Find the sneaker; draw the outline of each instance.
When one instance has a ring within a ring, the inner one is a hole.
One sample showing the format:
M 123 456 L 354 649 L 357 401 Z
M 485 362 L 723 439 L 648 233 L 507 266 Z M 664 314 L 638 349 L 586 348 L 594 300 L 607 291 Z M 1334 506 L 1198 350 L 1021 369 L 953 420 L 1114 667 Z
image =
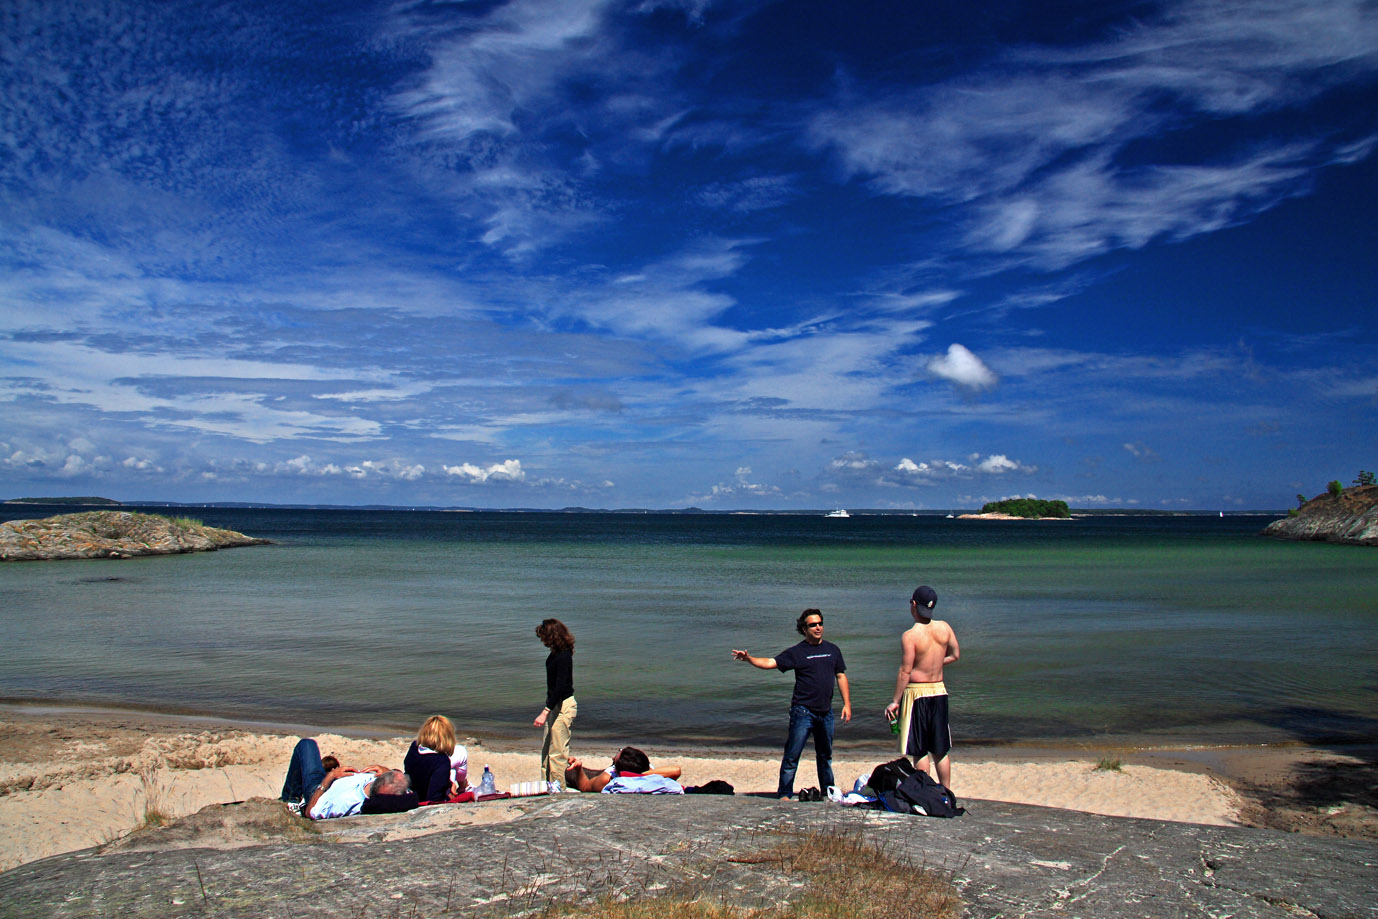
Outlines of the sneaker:
M 296 816 L 301 816 L 306 802 L 303 800 L 294 800 L 284 802 L 289 810 Z

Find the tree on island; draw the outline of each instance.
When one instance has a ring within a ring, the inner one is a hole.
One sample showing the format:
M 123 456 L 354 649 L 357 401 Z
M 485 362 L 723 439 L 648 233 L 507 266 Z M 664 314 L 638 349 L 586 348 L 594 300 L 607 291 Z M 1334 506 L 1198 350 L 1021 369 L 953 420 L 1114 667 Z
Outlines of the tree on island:
M 1378 484 L 1378 480 L 1375 479 L 1375 472 L 1364 470 L 1361 469 L 1353 484 L 1357 486 L 1368 486 Z
M 1333 480 L 1328 484 L 1327 489 L 1330 495 L 1338 497 L 1343 492 L 1344 487 L 1339 480 Z
M 985 503 L 981 510 L 982 514 L 1003 514 L 1024 518 L 1050 517 L 1055 518 L 1070 518 L 1070 511 L 1066 502 L 1059 500 L 1044 500 L 1029 498 L 1014 498 Z

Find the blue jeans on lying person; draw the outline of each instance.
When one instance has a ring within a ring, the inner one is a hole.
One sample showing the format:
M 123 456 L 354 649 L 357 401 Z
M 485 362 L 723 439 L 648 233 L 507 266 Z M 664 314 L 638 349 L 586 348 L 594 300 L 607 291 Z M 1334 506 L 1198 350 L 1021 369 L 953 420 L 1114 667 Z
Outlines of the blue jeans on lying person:
M 312 739 L 300 739 L 294 748 L 280 798 L 288 803 L 306 800 L 322 783 L 326 774 L 317 742 Z
M 831 708 L 823 713 L 815 712 L 804 705 L 792 705 L 790 711 L 789 732 L 780 768 L 778 794 L 782 797 L 792 796 L 794 781 L 800 757 L 809 734 L 813 734 L 820 790 L 826 791 L 827 787 L 835 783 L 832 767 L 832 751 L 834 720 Z

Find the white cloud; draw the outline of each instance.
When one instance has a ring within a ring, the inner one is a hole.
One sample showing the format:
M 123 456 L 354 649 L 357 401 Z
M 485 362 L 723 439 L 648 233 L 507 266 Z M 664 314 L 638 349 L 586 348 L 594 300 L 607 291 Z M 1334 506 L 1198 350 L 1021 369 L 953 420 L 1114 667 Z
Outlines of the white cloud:
M 961 478 L 970 478 L 976 475 L 998 476 L 1017 472 L 1029 474 L 1037 471 L 1037 467 L 1024 464 L 1003 454 L 994 454 L 983 457 L 979 454 L 972 454 L 966 462 L 937 459 L 917 462 L 908 457 L 902 459 L 892 468 L 895 475 L 884 478 L 882 484 L 895 485 L 917 485 Z
M 283 475 L 325 478 L 343 477 L 357 481 L 399 481 L 410 482 L 422 479 L 426 473 L 425 465 L 396 460 L 365 460 L 353 462 L 318 461 L 305 453 L 289 460 L 273 463 L 260 461 L 250 464 L 255 476 Z M 217 471 L 221 475 L 238 467 L 238 463 L 229 463 L 227 469 Z
M 831 470 L 851 473 L 862 472 L 870 472 L 880 468 L 880 464 L 863 453 L 856 451 L 851 451 L 833 459 L 828 466 Z
M 456 466 L 444 465 L 443 470 L 446 475 L 457 477 L 471 483 L 484 483 L 490 481 L 522 481 L 526 477 L 519 459 L 508 459 L 502 462 L 483 467 L 467 462 Z
M 992 387 L 998 382 L 998 378 L 979 358 L 963 345 L 955 343 L 950 345 L 946 354 L 932 358 L 926 365 L 928 370 L 935 375 L 966 389 L 978 390 Z
M 781 494 L 779 487 L 772 484 L 754 483 L 749 480 L 753 470 L 748 466 L 739 466 L 734 472 L 735 482 L 713 484 L 706 492 L 692 494 L 685 498 L 685 503 L 692 504 L 710 503 L 724 499 L 773 497 Z
M 1141 442 L 1124 443 L 1123 448 L 1133 456 L 1138 459 L 1144 462 L 1156 462 L 1161 460 L 1159 454 L 1140 441 Z
M 937 479 L 960 475 L 969 471 L 970 467 L 962 463 L 943 460 L 926 461 L 916 462 L 905 456 L 895 467 L 895 471 L 900 473 L 904 476 L 914 479 Z
M 977 464 L 976 468 L 983 472 L 997 474 L 1021 470 L 1020 464 L 1008 459 L 1004 454 L 997 454 L 986 457 Z

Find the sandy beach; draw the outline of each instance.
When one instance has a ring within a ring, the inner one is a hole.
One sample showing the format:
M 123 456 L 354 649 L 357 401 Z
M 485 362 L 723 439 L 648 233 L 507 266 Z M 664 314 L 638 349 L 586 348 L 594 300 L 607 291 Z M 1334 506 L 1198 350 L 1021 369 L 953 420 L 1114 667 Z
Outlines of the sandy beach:
M 296 733 L 151 714 L 0 708 L 0 870 L 52 855 L 108 843 L 146 823 L 149 813 L 175 819 L 210 805 L 258 797 L 277 798 Z M 1098 768 L 1095 755 L 1042 751 L 1036 756 L 982 750 L 954 760 L 953 790 L 977 814 L 982 800 L 1019 802 L 1112 815 L 1223 825 L 1240 823 L 1249 804 L 1226 783 L 1186 757 L 1163 766 L 1125 760 L 1118 770 Z M 737 757 L 692 755 L 647 749 L 656 765 L 681 765 L 685 785 L 723 779 L 742 793 L 768 794 L 774 790 L 779 754 L 764 750 Z M 409 738 L 380 739 L 317 733 L 323 753 L 335 753 L 345 764 L 399 766 Z M 492 748 L 468 737 L 472 769 L 491 764 L 500 785 L 538 778 L 536 743 L 526 750 Z M 837 779 L 848 784 L 890 755 L 842 755 L 834 761 Z M 590 764 L 604 765 L 614 750 L 579 743 L 577 735 L 573 753 Z M 801 763 L 799 789 L 816 782 L 812 761 Z

